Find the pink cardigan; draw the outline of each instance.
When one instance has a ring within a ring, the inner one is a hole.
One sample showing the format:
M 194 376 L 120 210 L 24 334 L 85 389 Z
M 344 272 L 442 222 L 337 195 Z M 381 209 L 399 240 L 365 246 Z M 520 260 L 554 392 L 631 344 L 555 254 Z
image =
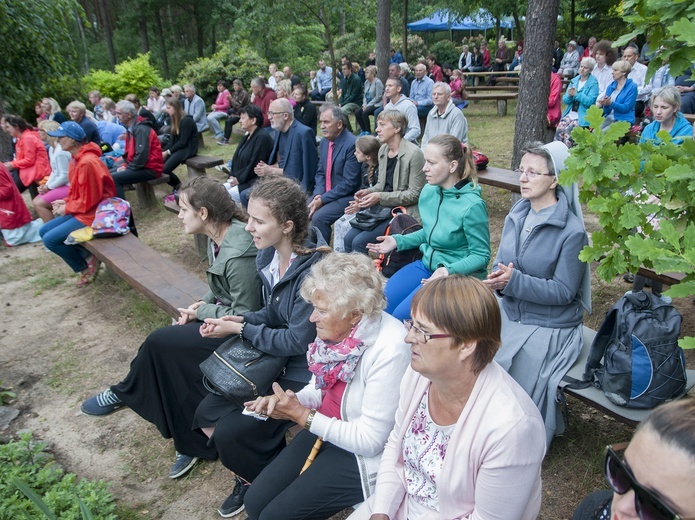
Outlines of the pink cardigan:
M 460 520 L 467 519 L 531 520 L 537 517 L 541 504 L 541 463 L 545 453 L 545 428 L 539 411 L 521 387 L 497 364 L 493 362 L 481 372 L 451 435 L 438 486 L 439 512 L 426 515 L 414 520 Z M 408 514 L 402 451 L 402 441 L 411 419 L 431 381 L 408 368 L 401 384 L 401 395 L 394 428 L 390 435 L 380 464 L 375 493 L 348 520 L 368 519 L 371 514 L 387 514 L 391 520 L 408 520 Z

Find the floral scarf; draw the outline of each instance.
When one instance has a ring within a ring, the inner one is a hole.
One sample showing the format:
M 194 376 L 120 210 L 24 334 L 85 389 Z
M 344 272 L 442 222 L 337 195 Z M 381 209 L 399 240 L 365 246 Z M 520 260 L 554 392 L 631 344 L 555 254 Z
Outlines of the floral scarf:
M 349 384 L 354 376 L 356 367 L 361 356 L 368 346 L 360 339 L 355 337 L 355 333 L 359 327 L 358 323 L 346 338 L 337 343 L 328 343 L 318 338 L 309 346 L 307 354 L 308 368 L 315 375 L 316 389 L 331 389 L 339 380 Z

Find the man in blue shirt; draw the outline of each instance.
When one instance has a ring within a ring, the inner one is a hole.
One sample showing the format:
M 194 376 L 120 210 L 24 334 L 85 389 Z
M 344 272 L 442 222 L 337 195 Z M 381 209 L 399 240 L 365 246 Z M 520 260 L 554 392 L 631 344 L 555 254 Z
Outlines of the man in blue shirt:
M 315 101 L 325 101 L 325 97 L 332 87 L 332 68 L 327 66 L 326 65 L 324 60 L 319 60 L 318 65 L 319 69 L 316 76 L 318 88 L 313 90 L 310 94 L 311 99 Z
M 405 61 L 401 53 L 393 48 L 391 48 L 390 53 L 390 63 L 400 64 L 401 63 Z
M 410 90 L 410 99 L 416 106 L 419 117 L 426 117 L 434 105 L 432 97 L 432 90 L 434 83 L 427 75 L 427 68 L 424 64 L 420 63 L 414 67 L 416 79 L 412 82 Z

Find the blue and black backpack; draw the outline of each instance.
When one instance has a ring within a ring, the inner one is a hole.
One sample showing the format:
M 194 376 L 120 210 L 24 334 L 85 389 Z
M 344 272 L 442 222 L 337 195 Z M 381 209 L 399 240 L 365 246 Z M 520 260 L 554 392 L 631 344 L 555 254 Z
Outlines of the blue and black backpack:
M 583 378 L 603 390 L 607 398 L 615 404 L 631 408 L 652 408 L 664 402 L 682 396 L 686 387 L 685 361 L 682 349 L 678 345 L 682 317 L 676 309 L 652 294 L 641 291 L 636 293 L 628 292 L 609 310 L 592 343 Z

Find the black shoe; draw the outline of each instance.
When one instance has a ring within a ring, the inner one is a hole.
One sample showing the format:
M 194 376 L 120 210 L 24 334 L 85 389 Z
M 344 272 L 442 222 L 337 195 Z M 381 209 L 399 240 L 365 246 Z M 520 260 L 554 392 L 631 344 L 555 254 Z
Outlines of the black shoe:
M 228 518 L 236 515 L 244 510 L 244 497 L 250 485 L 243 481 L 238 477 L 236 477 L 236 483 L 233 491 L 220 507 L 218 511 L 221 517 Z

